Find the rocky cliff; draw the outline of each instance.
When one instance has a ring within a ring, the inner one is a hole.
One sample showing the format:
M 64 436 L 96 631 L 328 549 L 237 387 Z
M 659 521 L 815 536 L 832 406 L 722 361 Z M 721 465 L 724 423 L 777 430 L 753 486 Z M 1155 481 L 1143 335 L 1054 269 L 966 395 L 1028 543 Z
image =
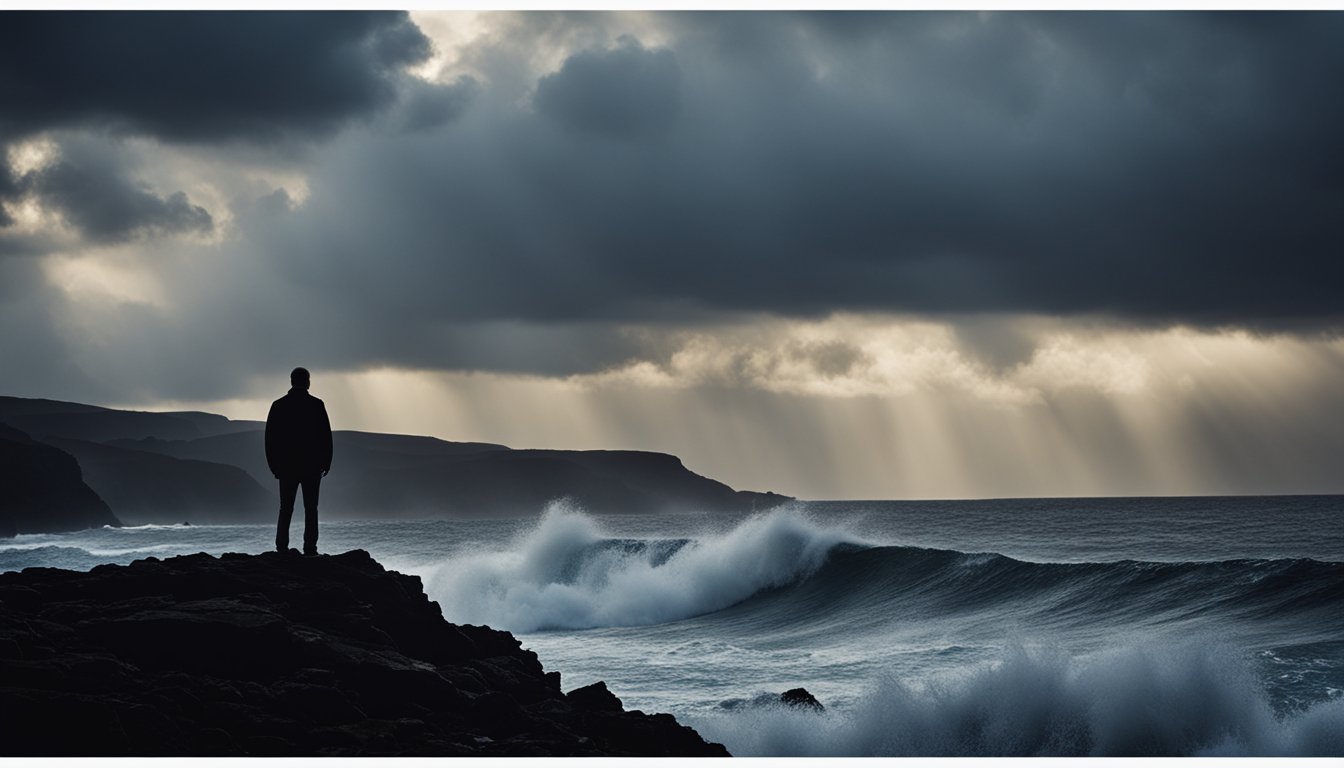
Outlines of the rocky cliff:
M 85 483 L 80 466 L 74 457 L 56 447 L 32 440 L 29 435 L 0 423 L 0 537 L 37 533 L 53 533 L 120 524 L 106 503 Z
M 601 682 L 564 693 L 558 672 L 545 672 L 537 657 L 508 632 L 447 623 L 415 577 L 387 571 L 362 550 L 332 556 L 196 555 L 97 567 L 88 573 L 38 568 L 0 575 L 0 753 L 8 755 L 262 755 L 727 756 L 721 745 L 709 743 L 668 715 L 628 711 Z

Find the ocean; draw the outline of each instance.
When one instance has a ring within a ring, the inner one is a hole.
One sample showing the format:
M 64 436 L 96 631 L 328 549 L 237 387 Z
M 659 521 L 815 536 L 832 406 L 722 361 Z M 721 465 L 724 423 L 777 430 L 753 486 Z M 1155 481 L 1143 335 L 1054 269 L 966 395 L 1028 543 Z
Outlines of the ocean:
M 737 755 L 856 756 L 923 755 L 1344 755 L 1344 496 L 949 501 L 797 502 L 754 514 L 594 515 L 559 501 L 530 519 L 474 521 L 323 521 L 320 550 L 366 549 L 388 568 L 418 575 L 449 620 L 511 630 L 572 688 L 603 679 L 629 709 L 668 712 Z M 146 526 L 0 540 L 0 571 L 40 566 L 75 568 L 197 552 L 264 552 L 273 543 L 273 526 Z M 777 705 L 777 693 L 804 687 L 826 707 L 822 712 Z

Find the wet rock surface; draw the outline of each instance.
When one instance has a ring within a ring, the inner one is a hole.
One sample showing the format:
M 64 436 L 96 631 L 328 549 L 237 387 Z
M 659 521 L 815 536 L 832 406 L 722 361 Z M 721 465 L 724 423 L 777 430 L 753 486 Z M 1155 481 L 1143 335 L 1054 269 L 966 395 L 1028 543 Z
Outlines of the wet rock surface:
M 788 690 L 779 695 L 781 703 L 791 706 L 819 711 L 824 711 L 825 707 L 809 692 L 803 687 Z
M 783 706 L 820 712 L 826 711 L 824 705 L 812 694 L 804 688 L 799 687 L 778 694 L 774 693 L 761 693 L 750 699 L 742 698 L 731 698 L 719 702 L 718 707 L 725 710 L 735 710 L 769 708 Z
M 572 755 L 727 756 L 727 752 L 666 715 L 627 711 L 601 681 L 563 694 L 559 674 L 545 672 L 537 656 L 506 631 L 448 623 L 424 593 L 419 578 L 385 570 L 363 550 L 309 558 L 276 554 L 208 556 L 203 554 L 98 567 L 87 573 L 40 568 L 0 576 L 0 753 L 11 755 L 429 755 L 568 756 Z

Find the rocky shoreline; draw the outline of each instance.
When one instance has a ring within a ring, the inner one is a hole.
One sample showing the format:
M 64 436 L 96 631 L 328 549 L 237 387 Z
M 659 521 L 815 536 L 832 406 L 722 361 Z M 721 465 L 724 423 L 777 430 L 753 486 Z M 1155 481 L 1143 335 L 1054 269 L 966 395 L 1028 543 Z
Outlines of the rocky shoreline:
M 669 715 L 627 711 L 602 682 L 563 693 L 559 672 L 545 672 L 538 658 L 509 633 L 485 627 L 450 624 L 424 592 L 419 578 L 386 570 L 365 551 L 308 558 L 276 554 L 201 554 L 100 566 L 87 573 L 43 568 L 0 574 L 0 752 L 12 756 L 291 756 L 295 755 L 542 756 L 728 756 L 722 745 L 708 742 Z

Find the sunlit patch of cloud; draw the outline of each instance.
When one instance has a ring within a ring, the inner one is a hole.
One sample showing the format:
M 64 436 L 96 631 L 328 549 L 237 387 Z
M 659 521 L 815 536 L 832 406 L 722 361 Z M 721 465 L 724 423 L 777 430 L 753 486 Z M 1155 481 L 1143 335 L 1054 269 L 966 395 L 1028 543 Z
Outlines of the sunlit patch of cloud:
M 66 223 L 60 211 L 45 205 L 30 196 L 0 203 L 12 223 L 4 233 L 10 237 L 42 237 L 48 244 L 57 243 L 73 244 L 78 241 L 78 236 Z
M 1104 326 L 1074 329 L 1067 320 L 1030 317 L 1003 319 L 1025 328 L 1031 352 L 1016 365 L 997 367 L 981 357 L 984 350 L 966 345 L 954 323 L 874 316 L 836 315 L 816 321 L 772 320 L 754 324 L 671 334 L 673 351 L 657 359 L 636 359 L 603 371 L 565 377 L 564 385 L 589 391 L 641 386 L 654 389 L 729 388 L 826 398 L 907 397 L 922 393 L 964 396 L 1005 407 L 1039 405 L 1060 394 L 1079 392 L 1114 399 L 1157 397 L 1171 389 L 1188 393 L 1213 384 L 1219 377 L 1251 375 L 1252 371 L 1285 370 L 1310 349 L 1338 356 L 1341 340 L 1306 341 L 1292 336 L 1256 336 L 1239 330 L 1137 329 Z
M 418 78 L 431 82 L 448 83 L 463 75 L 481 73 L 470 73 L 462 67 L 463 50 L 488 33 L 487 13 L 477 11 L 420 11 L 410 11 L 411 19 L 433 43 L 433 52 L 429 58 L 411 67 L 407 71 Z
M 882 320 L 849 315 L 836 315 L 822 321 L 770 321 L 750 329 L 732 328 L 684 335 L 677 349 L 663 363 L 640 359 L 607 371 L 569 377 L 568 382 L 583 388 L 602 388 L 626 385 L 680 388 L 703 386 L 747 388 L 776 393 L 826 397 L 906 396 L 919 391 L 955 390 L 992 402 L 1021 403 L 1036 400 L 1036 391 L 1010 378 L 996 375 L 991 368 L 959 348 L 952 327 L 923 321 Z
M 14 176 L 19 177 L 42 170 L 60 159 L 60 149 L 58 143 L 49 136 L 42 135 L 8 145 L 6 152 L 6 159 Z
M 1037 348 L 1030 361 L 1012 371 L 1011 378 L 1018 385 L 1036 392 L 1074 388 L 1119 395 L 1140 393 L 1149 385 L 1152 364 L 1150 360 L 1128 348 L 1124 343 L 1108 339 L 1102 342 L 1082 340 L 1066 334 L 1060 334 L 1047 339 Z

